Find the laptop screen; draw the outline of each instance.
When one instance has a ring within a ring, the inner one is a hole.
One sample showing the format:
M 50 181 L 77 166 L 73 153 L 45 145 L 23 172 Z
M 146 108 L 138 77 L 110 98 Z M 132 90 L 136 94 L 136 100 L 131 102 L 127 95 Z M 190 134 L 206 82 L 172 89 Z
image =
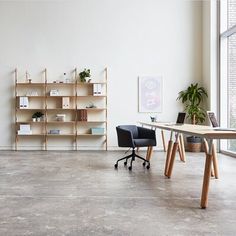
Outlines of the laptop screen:
M 185 119 L 186 113 L 184 112 L 179 112 L 178 115 L 177 119 L 176 124 L 183 124 Z
M 215 116 L 214 112 L 207 112 L 208 116 L 209 119 L 213 127 L 219 127 L 219 125 Z

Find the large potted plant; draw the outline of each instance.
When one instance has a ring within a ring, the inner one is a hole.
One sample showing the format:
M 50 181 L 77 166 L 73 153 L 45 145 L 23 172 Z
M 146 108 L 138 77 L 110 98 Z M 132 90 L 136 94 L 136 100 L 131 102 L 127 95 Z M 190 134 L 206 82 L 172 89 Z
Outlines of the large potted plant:
M 178 95 L 177 100 L 179 100 L 184 104 L 186 113 L 187 113 L 187 117 L 190 119 L 192 124 L 200 124 L 204 122 L 206 117 L 206 112 L 201 106 L 204 99 L 208 97 L 206 90 L 197 83 L 193 84 L 192 84 L 185 90 L 180 91 Z M 201 150 L 201 145 L 202 141 L 200 137 L 190 136 L 192 137 L 187 137 L 187 149 L 190 151 L 196 151 L 196 152 Z

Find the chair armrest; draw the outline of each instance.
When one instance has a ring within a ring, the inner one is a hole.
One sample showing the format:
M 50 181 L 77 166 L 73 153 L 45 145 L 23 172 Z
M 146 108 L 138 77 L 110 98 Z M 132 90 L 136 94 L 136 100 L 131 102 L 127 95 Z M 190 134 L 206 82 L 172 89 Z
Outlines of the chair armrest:
M 119 128 L 120 127 L 116 127 L 118 142 L 118 146 L 121 147 L 133 147 L 133 148 L 135 147 L 133 139 L 133 135 L 132 135 L 131 131 Z
M 155 130 L 147 129 L 149 128 L 138 127 L 138 130 L 139 138 L 143 138 L 152 139 L 156 141 L 156 135 Z

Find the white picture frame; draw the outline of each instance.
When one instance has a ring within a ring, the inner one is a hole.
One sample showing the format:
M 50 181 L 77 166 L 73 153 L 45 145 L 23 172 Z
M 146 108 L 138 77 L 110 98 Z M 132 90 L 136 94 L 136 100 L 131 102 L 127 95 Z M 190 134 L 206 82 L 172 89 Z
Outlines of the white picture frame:
M 138 78 L 139 90 L 139 109 L 138 107 L 139 112 L 152 113 L 158 113 L 162 112 L 163 94 L 163 81 L 162 76 L 141 76 Z

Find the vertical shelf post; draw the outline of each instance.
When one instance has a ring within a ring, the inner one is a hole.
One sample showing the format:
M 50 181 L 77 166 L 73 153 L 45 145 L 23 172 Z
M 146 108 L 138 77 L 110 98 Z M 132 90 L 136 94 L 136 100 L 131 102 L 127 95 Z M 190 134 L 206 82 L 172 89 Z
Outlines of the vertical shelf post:
M 17 131 L 17 84 L 18 80 L 17 82 L 18 76 L 18 72 L 16 67 L 14 71 L 15 83 L 15 151 L 17 151 L 17 144 L 18 140 Z
M 105 113 L 106 119 L 105 117 L 106 124 L 105 122 L 106 129 L 105 133 L 106 131 L 106 137 L 105 135 L 106 141 L 106 152 L 107 150 L 107 145 L 108 141 L 107 136 L 108 138 L 107 133 L 107 90 L 108 92 L 107 88 L 107 84 L 108 74 L 108 70 L 106 66 L 105 71 L 105 79 L 106 85 L 105 83 L 106 90 L 105 105 L 106 103 L 105 108 L 106 108 Z
M 46 139 L 48 138 L 47 135 L 47 121 L 48 119 L 47 114 L 48 116 L 47 111 L 47 70 L 45 67 L 44 74 L 44 102 L 45 104 L 44 109 L 45 113 L 44 111 L 45 115 L 44 122 L 44 143 L 45 141 L 44 149 L 47 150 L 47 145 L 48 147 L 47 142 L 48 140 Z

